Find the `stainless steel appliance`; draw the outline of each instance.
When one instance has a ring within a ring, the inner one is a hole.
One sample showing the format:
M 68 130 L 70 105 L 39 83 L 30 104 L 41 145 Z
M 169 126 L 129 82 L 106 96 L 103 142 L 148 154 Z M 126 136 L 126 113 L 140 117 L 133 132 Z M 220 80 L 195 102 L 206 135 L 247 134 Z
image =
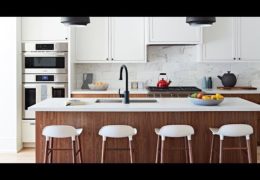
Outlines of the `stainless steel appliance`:
M 202 90 L 198 88 L 193 86 L 174 86 L 166 88 L 161 88 L 154 86 L 149 86 L 151 87 L 147 87 L 148 91 L 149 91 L 148 95 L 151 97 L 186 97 L 191 94 L 196 92 L 200 92 Z
M 32 111 L 28 111 L 28 107 L 29 107 L 39 102 L 48 98 L 61 98 L 66 97 L 68 96 L 67 91 L 68 85 L 67 74 L 24 74 L 23 77 L 23 119 L 26 120 L 30 120 L 35 119 L 35 113 Z
M 23 57 L 22 58 L 23 69 L 23 73 L 67 73 L 68 57 L 68 43 L 64 42 L 42 43 L 41 41 L 40 43 L 36 42 L 27 42 L 22 44 Z
M 57 98 L 68 97 L 68 79 L 67 75 L 68 55 L 68 43 L 64 42 L 47 42 L 49 43 L 41 42 L 26 42 L 22 44 L 23 58 L 22 57 L 23 68 L 23 120 L 31 120 L 35 119 L 35 113 L 31 111 L 28 111 L 28 107 L 48 98 L 56 97 Z

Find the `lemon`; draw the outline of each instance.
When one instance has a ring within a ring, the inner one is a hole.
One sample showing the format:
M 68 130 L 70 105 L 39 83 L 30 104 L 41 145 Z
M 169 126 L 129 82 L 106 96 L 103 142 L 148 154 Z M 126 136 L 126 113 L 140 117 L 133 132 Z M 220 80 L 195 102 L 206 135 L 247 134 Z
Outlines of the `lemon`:
M 202 99 L 205 100 L 210 100 L 210 96 L 203 96 Z
M 223 99 L 225 97 L 218 93 L 215 95 L 218 100 L 221 99 Z
M 211 95 L 211 99 L 214 100 L 218 99 L 217 98 L 216 95 Z

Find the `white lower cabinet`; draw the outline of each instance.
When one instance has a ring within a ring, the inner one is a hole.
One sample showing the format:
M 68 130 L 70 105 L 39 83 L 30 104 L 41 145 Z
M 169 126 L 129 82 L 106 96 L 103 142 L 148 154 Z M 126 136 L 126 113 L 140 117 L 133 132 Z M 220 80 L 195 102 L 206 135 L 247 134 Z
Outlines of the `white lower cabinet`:
M 35 125 L 35 120 L 23 120 L 22 123 L 22 142 L 25 143 L 34 143 L 35 141 L 35 136 L 36 132 Z

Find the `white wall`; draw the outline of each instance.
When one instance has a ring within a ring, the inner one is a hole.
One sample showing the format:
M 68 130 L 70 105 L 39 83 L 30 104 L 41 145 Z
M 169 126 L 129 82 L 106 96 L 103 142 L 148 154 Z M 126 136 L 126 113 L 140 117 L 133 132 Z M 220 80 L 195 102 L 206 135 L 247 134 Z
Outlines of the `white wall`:
M 0 152 L 17 152 L 21 147 L 21 73 L 21 57 L 20 50 L 21 46 L 20 25 L 20 18 L 12 17 L 0 17 L 0 59 L 1 63 L 0 70 L 1 83 L 0 88 L 0 101 L 1 99 L 0 108 Z

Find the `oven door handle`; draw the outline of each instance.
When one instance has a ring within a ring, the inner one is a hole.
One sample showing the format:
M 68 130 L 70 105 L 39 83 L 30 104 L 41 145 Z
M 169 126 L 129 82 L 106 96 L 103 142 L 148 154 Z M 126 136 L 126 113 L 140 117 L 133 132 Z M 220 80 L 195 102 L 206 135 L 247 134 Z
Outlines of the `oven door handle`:
M 40 52 L 36 53 L 30 52 L 29 53 L 27 52 L 23 54 L 25 58 L 26 57 L 67 57 L 67 52 L 61 53 L 63 52 Z
M 53 85 L 52 88 L 53 89 L 61 88 L 65 88 L 65 85 Z
M 37 85 L 35 84 L 23 84 L 23 87 L 26 88 L 37 88 Z

